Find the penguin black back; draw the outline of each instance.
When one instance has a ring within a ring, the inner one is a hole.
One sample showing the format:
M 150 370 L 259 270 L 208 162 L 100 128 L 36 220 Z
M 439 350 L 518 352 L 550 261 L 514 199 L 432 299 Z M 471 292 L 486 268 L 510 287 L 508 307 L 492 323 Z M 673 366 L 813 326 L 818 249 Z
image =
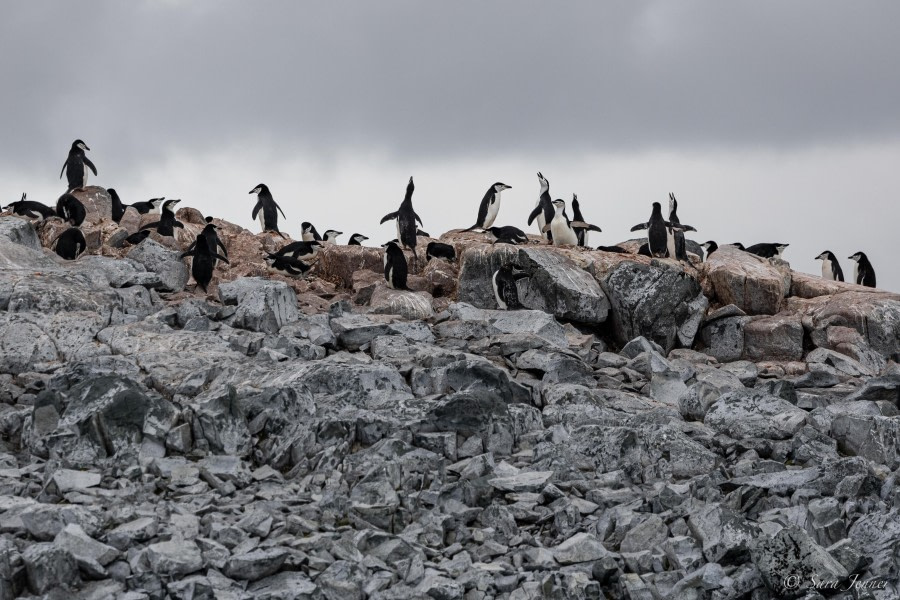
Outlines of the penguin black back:
M 86 156 L 84 152 L 90 150 L 83 141 L 79 139 L 73 142 L 66 160 L 61 170 L 60 179 L 65 171 L 68 183 L 67 192 L 84 187 L 87 182 L 87 174 L 86 167 L 93 171 L 94 175 L 97 176 L 97 170 L 93 163 Z
M 428 261 L 432 258 L 446 259 L 447 261 L 452 262 L 456 259 L 456 254 L 455 249 L 452 245 L 444 243 L 431 241 L 426 248 L 426 260 Z
M 514 263 L 510 263 L 500 267 L 492 276 L 492 284 L 495 297 L 498 307 L 503 310 L 515 310 L 523 308 L 518 296 L 517 281 L 529 277 L 527 273 L 519 269 L 518 265 Z
M 422 224 L 421 220 L 414 210 L 412 204 L 412 196 L 415 188 L 413 178 L 414 177 L 410 177 L 406 190 L 405 197 L 397 211 L 386 215 L 382 219 L 380 223 L 383 223 L 389 220 L 396 219 L 397 223 L 397 227 L 398 239 L 404 247 L 411 249 L 415 255 L 417 226 L 416 223 Z
M 80 226 L 84 221 L 86 217 L 86 210 L 84 206 L 75 196 L 70 193 L 64 193 L 57 201 L 56 209 L 57 215 L 76 227 Z
M 24 216 L 29 218 L 44 219 L 51 217 L 56 216 L 56 212 L 51 207 L 47 206 L 40 202 L 26 200 L 27 194 L 23 193 L 21 199 L 3 208 L 2 210 L 11 210 L 13 214 Z
M 551 222 L 555 214 L 555 210 L 549 192 L 549 182 L 540 171 L 537 175 L 541 186 L 541 190 L 538 202 L 534 209 L 530 214 L 526 224 L 531 225 L 536 218 L 543 236 L 548 240 L 552 242 L 552 234 L 549 230 L 544 233 L 543 229 L 546 224 Z
M 844 282 L 844 276 L 838 260 L 836 256 L 829 249 L 817 255 L 816 260 L 822 260 L 822 277 L 829 280 L 839 281 Z
M 780 257 L 784 249 L 790 244 L 777 243 L 758 243 L 750 246 L 744 249 L 747 252 L 763 258 L 772 258 L 778 256 Z
M 521 230 L 513 226 L 504 226 L 500 227 L 492 227 L 486 230 L 495 238 L 495 243 L 505 243 L 514 245 L 527 243 L 528 241 L 527 235 Z
M 116 190 L 112 188 L 107 189 L 107 191 L 110 196 L 112 204 L 112 219 L 117 223 L 119 223 L 125 211 L 125 207 L 121 201 Z
M 669 256 L 681 261 L 688 261 L 685 238 L 683 231 L 670 227 L 667 240 Z M 669 196 L 670 202 L 669 206 L 670 210 L 669 215 L 669 221 L 671 225 L 677 225 L 681 223 L 677 214 L 677 208 L 678 204 L 674 194 L 670 192 Z
M 159 221 L 152 222 L 145 225 L 140 229 L 156 229 L 157 233 L 163 236 L 174 236 L 174 228 L 184 228 L 183 224 L 177 220 L 173 209 L 180 200 L 176 199 L 165 200 L 163 205 Z
M 279 211 L 283 217 L 286 218 L 283 212 L 275 201 L 267 185 L 260 183 L 248 193 L 258 195 L 257 201 L 252 212 L 252 218 L 256 220 L 258 215 L 259 217 L 263 232 L 269 231 L 274 232 L 284 237 L 279 230 L 277 222 Z
M 405 255 L 397 240 L 392 240 L 384 245 L 385 250 L 384 261 L 384 276 L 387 283 L 391 288 L 399 290 L 408 290 L 407 285 L 408 267 Z
M 82 232 L 76 227 L 72 227 L 65 231 L 57 238 L 54 249 L 57 254 L 64 259 L 69 260 L 73 260 L 86 250 L 86 241 Z
M 856 284 L 874 288 L 876 287 L 876 278 L 874 269 L 866 254 L 862 252 L 858 252 L 848 257 L 856 262 L 855 273 L 854 279 Z

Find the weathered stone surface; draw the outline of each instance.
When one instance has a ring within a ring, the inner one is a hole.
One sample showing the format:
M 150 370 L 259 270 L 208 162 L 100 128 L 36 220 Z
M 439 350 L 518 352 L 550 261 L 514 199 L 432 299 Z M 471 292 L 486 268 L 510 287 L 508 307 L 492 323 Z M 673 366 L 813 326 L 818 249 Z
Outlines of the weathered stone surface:
M 183 576 L 192 573 L 201 569 L 203 565 L 203 559 L 199 547 L 192 541 L 177 541 L 161 542 L 149 545 L 146 551 L 148 560 L 153 572 L 160 575 Z
M 789 288 L 785 286 L 783 274 L 767 260 L 731 247 L 723 246 L 711 255 L 704 264 L 706 275 L 712 283 L 718 300 L 723 304 L 734 304 L 749 315 L 765 314 L 770 315 L 778 313 L 783 304 Z
M 786 527 L 771 538 L 762 535 L 752 545 L 751 556 L 767 587 L 780 597 L 791 598 L 801 597 L 808 590 L 814 588 L 815 582 L 839 582 L 848 576 L 847 570 L 824 549 L 813 541 L 803 529 L 795 527 Z
M 807 413 L 788 402 L 776 397 L 754 392 L 735 391 L 725 394 L 708 409 L 703 423 L 715 430 L 729 435 L 737 439 L 752 438 L 781 439 L 789 438 L 805 424 Z
M 148 271 L 156 273 L 159 277 L 162 288 L 169 291 L 178 292 L 183 290 L 189 280 L 189 270 L 183 260 L 179 258 L 179 252 L 166 248 L 152 239 L 147 238 L 128 252 L 127 257 L 142 265 Z
M 288 285 L 279 281 L 270 281 L 259 278 L 242 278 L 219 285 L 219 295 L 222 302 L 227 305 L 237 305 L 237 309 L 232 319 L 232 324 L 236 327 L 269 333 L 275 333 L 282 327 L 297 321 L 298 315 L 296 295 Z
M 610 300 L 613 326 L 617 340 L 624 343 L 638 336 L 643 336 L 661 345 L 666 353 L 678 345 L 691 347 L 709 303 L 702 291 L 699 282 L 684 271 L 661 262 L 653 262 L 649 265 L 637 262 L 622 262 L 602 280 L 603 288 Z
M 752 361 L 771 360 L 800 360 L 803 355 L 803 327 L 799 316 L 781 313 L 774 316 L 754 319 L 744 324 L 744 347 L 741 357 Z
M 86 210 L 85 223 L 95 225 L 99 224 L 102 220 L 112 220 L 112 200 L 108 192 L 104 188 L 97 186 L 88 186 L 72 192 L 75 197 L 82 202 Z
M 40 241 L 31 222 L 26 217 L 10 216 L 0 217 L 0 238 L 4 238 L 10 242 L 15 243 L 36 251 L 41 251 L 41 246 Z
M 530 275 L 520 300 L 525 307 L 547 312 L 561 319 L 589 324 L 598 324 L 604 322 L 610 309 L 610 303 L 600 286 L 589 274 L 564 255 L 549 249 L 521 248 L 518 253 L 517 260 L 521 268 Z
M 29 586 L 34 593 L 42 594 L 56 588 L 71 588 L 79 585 L 80 579 L 75 560 L 69 553 L 53 544 L 49 543 L 36 543 L 28 546 L 22 554 L 27 573 Z
M 838 447 L 842 452 L 852 455 L 861 456 L 888 467 L 894 469 L 900 466 L 900 417 L 894 416 L 889 417 L 846 414 L 842 414 L 835 417 L 831 424 L 831 435 L 838 442 Z
M 255 581 L 276 573 L 281 567 L 288 555 L 288 551 L 283 548 L 270 548 L 263 550 L 257 550 L 229 558 L 225 566 L 225 574 L 232 578 L 240 580 Z
M 426 319 L 435 313 L 432 307 L 432 297 L 426 292 L 416 292 L 392 289 L 384 285 L 377 285 L 371 297 L 369 304 L 373 313 L 399 315 L 408 319 Z
M 563 542 L 553 550 L 554 559 L 561 564 L 565 565 L 589 562 L 601 559 L 611 554 L 594 535 L 587 533 L 578 533 Z

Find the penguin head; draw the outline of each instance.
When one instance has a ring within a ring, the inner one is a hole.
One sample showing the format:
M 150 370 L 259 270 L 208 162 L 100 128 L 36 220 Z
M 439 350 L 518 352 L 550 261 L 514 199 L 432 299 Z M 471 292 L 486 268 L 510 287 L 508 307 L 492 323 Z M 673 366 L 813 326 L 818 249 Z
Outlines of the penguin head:
M 821 253 L 817 256 L 814 258 L 817 260 L 832 260 L 833 253 L 831 251 L 827 250 Z
M 387 242 L 380 247 L 387 249 L 386 250 L 392 247 L 394 247 L 398 249 L 400 249 L 399 241 L 400 240 L 394 239 Z
M 677 209 L 677 201 L 673 193 L 669 192 L 669 211 L 670 215 L 676 213 Z
M 76 150 L 88 151 L 91 149 L 86 146 L 85 142 L 77 138 L 73 143 L 71 149 Z
M 360 243 L 369 239 L 369 238 L 361 234 L 356 233 L 351 236 L 350 240 L 353 241 Z
M 705 242 L 701 244 L 701 247 L 705 249 L 703 250 L 707 250 L 711 247 L 716 246 L 716 242 L 715 242 L 711 240 Z
M 262 184 L 259 184 L 248 193 L 251 194 L 259 194 L 264 192 L 268 192 L 268 187 L 264 184 L 260 183 Z
M 407 187 L 407 191 L 410 192 L 414 189 L 414 185 L 413 176 L 411 176 L 408 183 Z
M 326 239 L 332 240 L 337 237 L 343 234 L 342 233 L 342 232 L 336 230 L 330 229 L 324 233 L 323 237 Z
M 778 255 L 781 256 L 784 251 L 789 245 L 789 244 L 780 243 L 776 243 L 775 245 Z
M 213 217 L 209 216 L 208 215 L 205 219 L 206 223 L 212 225 Z
M 541 188 L 541 194 L 549 191 L 549 181 L 543 176 L 541 172 L 538 172 L 537 174 Z
M 165 201 L 165 200 L 164 196 L 160 198 L 154 198 L 149 200 L 149 201 L 155 209 L 159 208 L 163 205 Z
M 861 259 L 862 260 L 867 258 L 864 252 L 856 252 L 848 258 L 858 263 Z
M 662 214 L 661 211 L 661 204 L 658 202 L 653 202 L 652 205 L 652 215 L 655 216 L 660 216 L 660 218 Z
M 162 205 L 163 206 L 163 210 L 166 210 L 173 211 L 174 206 L 182 200 L 179 199 L 168 199 L 170 200 L 165 200 Z
M 731 246 L 743 251 L 745 250 L 745 246 L 741 243 L 740 242 L 736 242 L 734 243 L 728 244 L 726 245 Z
M 579 203 L 577 198 L 577 194 L 573 193 L 572 205 L 574 209 L 578 209 L 579 207 Z
M 496 193 L 499 193 L 507 189 L 511 189 L 511 186 L 505 184 L 501 182 L 496 182 L 492 187 Z
M 565 207 L 565 201 L 561 199 L 556 199 L 552 201 L 552 203 L 555 208 L 556 213 L 558 214 L 563 211 L 564 211 Z
M 314 230 L 314 226 L 309 222 L 302 222 L 301 225 L 301 229 L 303 233 L 310 233 Z

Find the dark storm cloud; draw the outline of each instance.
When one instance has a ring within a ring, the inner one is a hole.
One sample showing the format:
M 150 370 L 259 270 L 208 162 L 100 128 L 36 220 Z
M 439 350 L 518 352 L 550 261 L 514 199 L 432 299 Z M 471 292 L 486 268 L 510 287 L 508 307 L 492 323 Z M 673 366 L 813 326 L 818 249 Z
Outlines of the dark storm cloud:
M 272 148 L 329 154 L 350 149 L 380 149 L 400 158 L 583 152 L 626 152 L 651 149 L 781 147 L 896 139 L 900 130 L 900 78 L 896 77 L 896 59 L 900 54 L 900 4 L 893 2 L 541 2 L 513 0 L 504 2 L 307 2 L 283 1 L 245 2 L 20 2 L 5 7 L 0 29 L 3 129 L 0 159 L 5 167 L 32 167 L 54 147 L 60 166 L 70 140 L 82 136 L 90 145 L 107 148 L 105 163 L 124 168 L 175 147 L 200 152 L 253 142 Z

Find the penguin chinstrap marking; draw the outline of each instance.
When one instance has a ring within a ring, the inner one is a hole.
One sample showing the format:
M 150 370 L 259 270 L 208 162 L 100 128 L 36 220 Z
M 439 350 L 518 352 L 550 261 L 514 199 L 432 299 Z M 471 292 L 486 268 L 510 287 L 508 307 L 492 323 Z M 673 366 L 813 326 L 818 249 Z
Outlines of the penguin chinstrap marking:
M 669 257 L 673 257 L 680 261 L 688 261 L 686 249 L 685 237 L 683 231 L 670 226 L 667 230 L 667 246 Z M 677 214 L 677 209 L 678 203 L 673 193 L 669 193 L 669 222 L 674 225 L 681 224 Z
M 405 255 L 397 240 L 393 240 L 383 245 L 385 251 L 383 259 L 384 265 L 384 276 L 388 286 L 396 290 L 408 290 L 407 283 L 408 267 Z
M 700 245 L 704 250 L 706 255 L 704 260 L 708 260 L 710 255 L 718 249 L 718 245 L 714 240 L 710 240 Z
M 648 229 L 648 246 L 651 255 L 658 258 L 665 258 L 668 251 L 668 228 L 672 228 L 684 231 L 697 231 L 691 226 L 683 224 L 673 224 L 663 218 L 660 203 L 655 201 L 652 205 L 652 213 L 649 221 L 645 223 L 639 223 L 631 228 L 632 232 L 645 229 Z
M 859 285 L 876 288 L 876 278 L 874 269 L 865 253 L 861 252 L 857 252 L 848 258 L 855 261 L 854 274 L 854 282 Z
M 523 308 L 518 296 L 517 282 L 522 279 L 530 277 L 529 274 L 519 269 L 517 264 L 510 263 L 503 266 L 495 272 L 492 277 L 492 285 L 496 303 L 501 310 L 515 310 Z
M 821 269 L 823 278 L 827 280 L 838 281 L 844 282 L 844 276 L 837 258 L 831 251 L 827 250 L 821 253 L 815 258 L 822 261 Z
M 112 207 L 111 209 L 113 222 L 119 223 L 125 211 L 125 207 L 121 201 L 116 190 L 112 188 L 108 188 L 107 191 L 110 196 Z
M 3 211 L 10 210 L 13 214 L 41 220 L 49 218 L 57 215 L 54 209 L 39 202 L 26 200 L 27 194 L 23 193 L 20 200 L 12 203 L 2 209 Z
M 348 245 L 352 245 L 361 246 L 363 242 L 368 240 L 369 238 L 363 235 L 358 233 L 354 233 L 350 238 Z
M 208 217 L 206 226 L 199 236 L 185 252 L 181 254 L 181 258 L 192 256 L 191 273 L 198 285 L 206 292 L 210 283 L 217 260 L 221 260 L 227 264 L 230 264 L 227 258 L 217 253 L 218 247 L 221 243 L 215 231 L 216 227 Z
M 76 227 L 80 226 L 84 221 L 86 217 L 86 210 L 82 202 L 70 193 L 67 192 L 58 198 L 56 206 L 56 212 L 58 216 Z
M 343 234 L 343 232 L 331 229 L 326 231 L 323 235 L 322 241 L 334 244 L 336 243 L 339 236 Z
M 258 216 L 263 232 L 274 232 L 284 239 L 284 235 L 279 231 L 277 222 L 279 211 L 283 217 L 286 218 L 283 212 L 274 200 L 269 188 L 264 184 L 259 184 L 248 193 L 258 195 L 257 202 L 253 209 L 251 217 L 256 220 Z
M 501 182 L 497 182 L 489 187 L 482 199 L 479 208 L 476 223 L 464 231 L 471 231 L 475 229 L 486 229 L 491 227 L 495 221 L 500 207 L 501 192 L 512 187 Z
M 317 241 L 322 241 L 322 236 L 318 232 L 312 223 L 308 222 L 302 222 L 301 225 L 301 240 L 306 242 Z
M 73 142 L 66 160 L 61 170 L 60 180 L 65 172 L 67 177 L 68 185 L 67 192 L 87 186 L 87 180 L 88 176 L 86 167 L 93 171 L 95 177 L 98 173 L 96 167 L 86 156 L 85 152 L 90 150 L 83 141 L 79 139 Z
M 526 224 L 531 225 L 536 219 L 539 231 L 545 239 L 552 241 L 552 234 L 550 230 L 545 231 L 545 227 L 553 218 L 555 213 L 549 192 L 549 181 L 543 176 L 541 172 L 537 173 L 540 186 L 540 193 L 538 201 L 534 209 L 530 214 Z
M 86 240 L 81 230 L 76 227 L 72 227 L 63 232 L 55 241 L 54 250 L 61 258 L 68 260 L 73 260 L 86 250 Z
M 389 220 L 396 219 L 398 239 L 404 247 L 413 251 L 414 258 L 417 260 L 416 249 L 416 239 L 417 227 L 416 222 L 422 225 L 421 219 L 415 212 L 412 205 L 412 196 L 415 188 L 412 176 L 410 178 L 406 190 L 405 197 L 397 211 L 387 214 L 381 219 L 380 224 L 382 224 Z
M 580 247 L 584 247 L 588 246 L 588 240 L 589 232 L 592 231 L 601 232 L 602 230 L 598 227 L 594 225 L 589 225 L 586 227 L 577 226 L 577 223 L 585 223 L 585 220 L 581 211 L 579 202 L 577 198 L 577 194 L 573 193 L 572 206 L 574 219 L 571 224 L 571 225 L 577 236 L 577 245 Z
M 176 219 L 173 207 L 181 201 L 178 199 L 173 199 L 164 201 L 159 220 L 143 225 L 141 229 L 155 229 L 159 235 L 171 237 L 174 236 L 174 228 L 184 228 L 184 225 Z
M 485 231 L 494 238 L 492 243 L 503 243 L 515 245 L 528 243 L 527 235 L 521 230 L 513 226 L 504 226 L 502 227 L 491 227 Z

